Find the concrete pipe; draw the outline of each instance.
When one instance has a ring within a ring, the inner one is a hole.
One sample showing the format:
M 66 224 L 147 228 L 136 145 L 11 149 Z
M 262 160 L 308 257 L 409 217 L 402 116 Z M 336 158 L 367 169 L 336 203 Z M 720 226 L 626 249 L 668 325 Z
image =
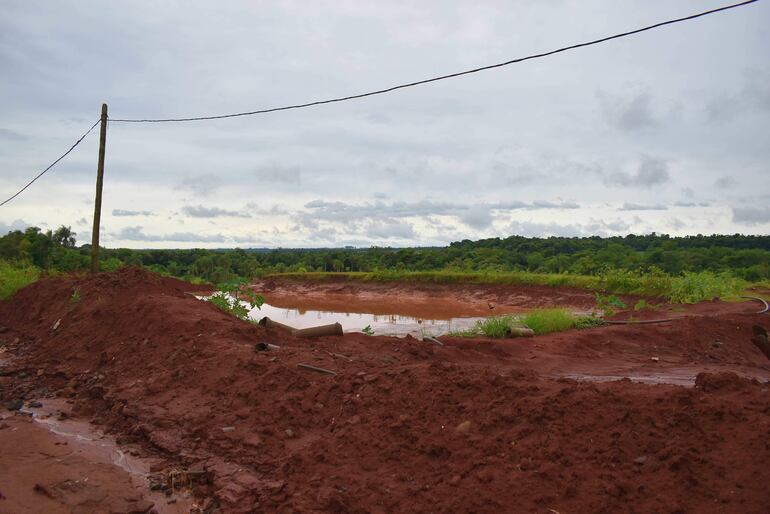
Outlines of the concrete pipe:
M 333 324 L 325 325 L 301 329 L 296 329 L 292 331 L 292 335 L 299 337 L 316 337 L 332 335 L 343 335 L 343 330 L 340 323 L 335 323 Z
M 258 324 L 267 328 L 276 328 L 284 330 L 291 332 L 298 330 L 297 329 L 288 325 L 283 324 L 270 319 L 269 317 L 265 316 L 259 321 Z

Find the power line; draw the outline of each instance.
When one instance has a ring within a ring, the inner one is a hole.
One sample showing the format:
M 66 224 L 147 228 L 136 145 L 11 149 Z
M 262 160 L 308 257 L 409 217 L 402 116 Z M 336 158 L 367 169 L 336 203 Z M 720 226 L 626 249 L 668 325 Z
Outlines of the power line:
M 43 175 L 47 172 L 71 152 L 74 148 L 78 146 L 93 129 L 102 121 L 99 118 L 69 149 L 51 164 L 17 192 L 7 199 L 0 203 L 0 208 L 18 196 Z
M 748 5 L 759 0 L 749 0 L 742 2 L 675 19 L 665 21 L 637 29 L 590 41 L 576 44 L 543 53 L 535 54 L 495 64 L 390 87 L 365 93 L 330 99 L 254 111 L 212 116 L 158 119 L 112 119 L 111 122 L 136 123 L 181 122 L 211 120 L 247 116 L 309 107 L 352 100 L 391 92 L 397 90 L 502 67 L 526 61 L 545 57 L 575 49 L 590 46 L 633 35 L 665 26 L 691 20 L 712 14 Z M 37 180 L 51 169 L 81 143 L 90 132 L 101 122 L 100 118 L 63 154 L 50 165 L 12 196 L 0 203 L 0 207 L 5 205 L 23 192 Z
M 136 123 L 148 123 L 181 122 L 210 120 L 248 116 L 309 107 L 352 100 L 391 92 L 397 90 L 484 71 L 544 57 L 625 37 L 669 25 L 691 20 L 712 14 L 748 5 L 759 0 L 749 0 L 742 2 L 679 18 L 661 22 L 641 28 L 586 42 L 576 44 L 545 52 L 468 70 L 407 83 L 365 93 L 330 99 L 253 111 L 219 115 L 196 117 L 157 119 L 112 119 L 111 122 Z

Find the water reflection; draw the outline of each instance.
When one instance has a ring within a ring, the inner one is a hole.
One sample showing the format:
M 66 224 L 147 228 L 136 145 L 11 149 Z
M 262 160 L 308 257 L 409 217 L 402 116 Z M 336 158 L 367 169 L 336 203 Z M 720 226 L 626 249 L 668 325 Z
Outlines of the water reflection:
M 438 336 L 450 332 L 468 329 L 474 326 L 478 320 L 485 319 L 480 317 L 458 317 L 446 319 L 425 319 L 409 316 L 394 314 L 380 314 L 341 312 L 322 310 L 313 310 L 277 307 L 266 303 L 259 309 L 254 309 L 248 314 L 252 319 L 257 320 L 267 316 L 276 321 L 298 328 L 305 328 L 314 326 L 339 322 L 346 332 L 359 332 L 369 325 L 376 335 L 388 335 L 403 336 L 407 334 L 430 336 Z

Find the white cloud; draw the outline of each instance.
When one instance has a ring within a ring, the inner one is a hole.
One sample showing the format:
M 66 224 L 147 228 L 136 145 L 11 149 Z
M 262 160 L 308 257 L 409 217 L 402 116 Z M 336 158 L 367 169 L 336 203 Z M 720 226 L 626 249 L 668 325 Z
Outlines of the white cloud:
M 179 124 L 120 124 L 115 118 L 193 116 L 243 111 L 339 96 L 509 58 L 703 9 L 699 1 L 644 3 L 631 1 L 567 0 L 556 2 L 396 2 L 258 3 L 234 0 L 210 9 L 202 3 L 159 3 L 148 10 L 145 2 L 125 0 L 119 10 L 96 0 L 63 0 L 59 2 L 10 2 L 3 9 L 0 96 L 0 190 L 10 195 L 70 145 L 97 115 L 101 97 L 109 102 L 111 122 L 108 131 L 104 202 L 113 235 L 129 229 L 120 245 L 147 246 L 257 244 L 267 246 L 366 243 L 437 244 L 454 238 L 509 235 L 516 228 L 533 235 L 612 233 L 677 229 L 681 234 L 713 231 L 767 233 L 761 221 L 764 203 L 740 203 L 742 199 L 770 189 L 768 93 L 769 3 L 760 2 L 727 14 L 510 67 L 354 101 L 248 117 Z M 94 132 L 51 172 L 3 209 L 3 220 L 48 221 L 91 219 L 98 133 Z M 656 207 L 639 212 L 616 208 Z M 734 183 L 715 183 L 728 174 Z
M 182 212 L 186 215 L 195 218 L 206 218 L 229 217 L 250 217 L 249 213 L 243 213 L 241 212 L 223 209 L 216 207 L 207 207 L 200 205 L 196 206 L 182 206 Z

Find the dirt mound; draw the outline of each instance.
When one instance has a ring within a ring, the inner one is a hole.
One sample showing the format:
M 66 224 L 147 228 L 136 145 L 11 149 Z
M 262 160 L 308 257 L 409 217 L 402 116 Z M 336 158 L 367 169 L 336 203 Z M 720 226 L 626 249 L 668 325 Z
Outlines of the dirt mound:
M 1 373 L 0 397 L 60 395 L 74 400 L 77 412 L 116 433 L 121 441 L 142 445 L 146 454 L 164 459 L 167 467 L 208 470 L 214 478 L 211 487 L 197 490 L 223 512 L 613 512 L 764 512 L 770 503 L 767 436 L 768 385 L 743 380 L 739 388 L 695 389 L 666 385 L 650 386 L 624 381 L 599 384 L 543 378 L 543 372 L 566 367 L 571 359 L 598 365 L 606 359 L 648 362 L 653 345 L 665 346 L 665 356 L 685 360 L 724 339 L 726 361 L 734 349 L 743 367 L 765 359 L 748 340 L 756 317 L 714 319 L 698 327 L 699 319 L 683 321 L 671 327 L 614 327 L 506 342 L 445 340 L 445 347 L 410 339 L 371 337 L 360 334 L 302 340 L 235 319 L 186 293 L 192 286 L 137 270 L 123 270 L 117 273 L 41 280 L 0 305 L 0 336 L 14 358 Z M 279 351 L 254 352 L 256 341 L 280 345 Z M 335 375 L 319 374 L 296 365 L 305 363 L 335 371 Z
M 704 372 L 696 375 L 695 386 L 700 389 L 707 392 L 716 391 L 735 391 L 749 388 L 758 384 L 758 380 L 741 377 L 734 373 L 728 372 L 708 373 Z

